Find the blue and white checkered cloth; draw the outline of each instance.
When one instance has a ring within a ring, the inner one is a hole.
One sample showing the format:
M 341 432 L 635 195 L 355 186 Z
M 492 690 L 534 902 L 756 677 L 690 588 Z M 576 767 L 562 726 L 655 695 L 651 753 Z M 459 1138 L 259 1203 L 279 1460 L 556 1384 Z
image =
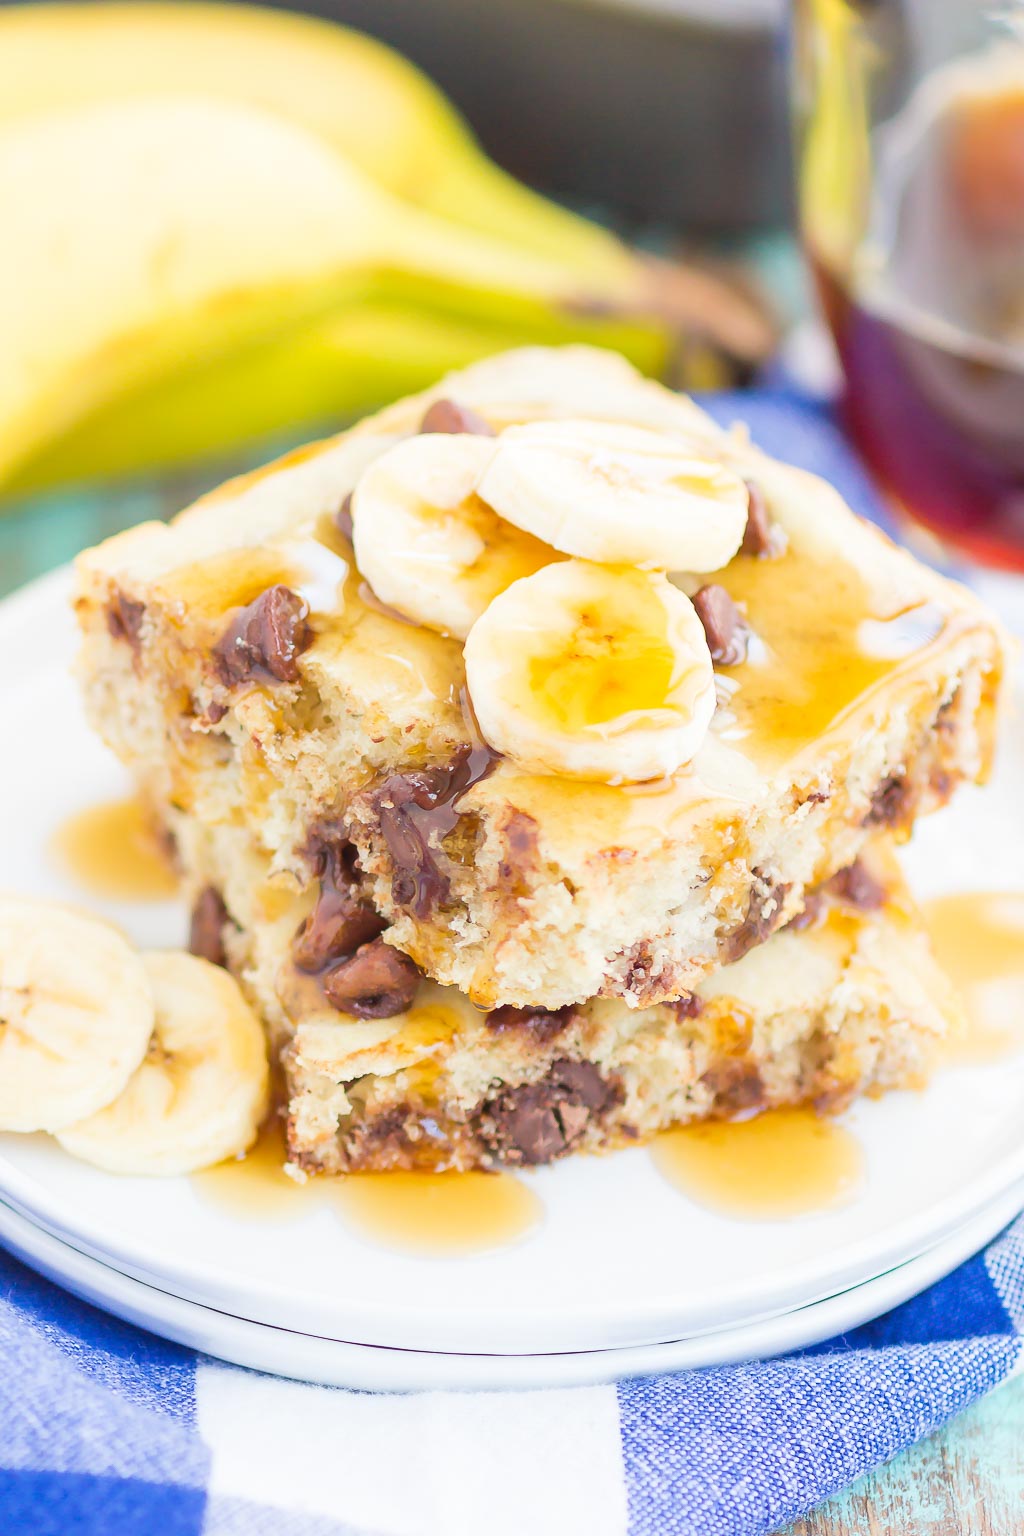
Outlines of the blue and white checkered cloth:
M 491 1536 L 748 1536 L 767 1534 L 926 1434 L 1024 1365 L 1024 1216 L 986 1250 L 924 1293 L 868 1326 L 786 1358 L 602 1386 L 539 1392 L 391 1395 L 340 1391 L 271 1378 L 218 1363 L 123 1324 L 64 1293 L 0 1250 L 0 1531 L 5 1536 Z M 832 478 L 860 511 L 878 514 L 867 482 L 818 407 L 770 393 L 714 404 L 723 417 L 742 411 L 761 443 Z

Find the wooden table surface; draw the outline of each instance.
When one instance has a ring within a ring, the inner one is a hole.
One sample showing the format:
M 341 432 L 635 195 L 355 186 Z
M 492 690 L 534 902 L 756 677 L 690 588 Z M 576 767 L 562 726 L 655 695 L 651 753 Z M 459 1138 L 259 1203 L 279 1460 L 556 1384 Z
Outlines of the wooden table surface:
M 1017 1377 L 973 1406 L 939 1432 L 899 1455 L 891 1462 L 785 1529 L 779 1536 L 1024 1536 L 1024 1376 Z
M 1024 1376 L 974 1406 L 946 1428 L 789 1527 L 778 1536 L 1024 1536 Z M 115 494 L 96 492 L 53 496 L 24 515 L 0 516 L 0 595 L 72 557 L 80 549 L 125 526 L 148 517 L 166 515 L 186 504 L 201 486 L 184 476 L 155 488 L 135 486 Z

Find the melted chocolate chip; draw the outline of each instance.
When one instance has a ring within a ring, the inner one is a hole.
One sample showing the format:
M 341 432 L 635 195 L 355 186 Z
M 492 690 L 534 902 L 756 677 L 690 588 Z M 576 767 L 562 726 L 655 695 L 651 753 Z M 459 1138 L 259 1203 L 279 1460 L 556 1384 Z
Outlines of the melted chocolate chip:
M 355 953 L 327 971 L 323 978 L 324 993 L 333 1007 L 364 1018 L 384 1018 L 405 1012 L 413 1001 L 422 974 L 409 956 L 389 945 L 378 937 L 358 948 Z
M 491 1123 L 485 1136 L 499 1160 L 508 1163 L 534 1165 L 548 1162 L 569 1151 L 591 1123 L 621 1101 L 623 1096 L 618 1084 L 606 1080 L 592 1063 L 565 1059 L 553 1063 L 547 1075 L 540 1082 L 505 1090 L 484 1106 L 483 1118 Z
M 308 606 L 303 598 L 283 584 L 276 584 L 263 592 L 251 603 L 237 613 L 214 648 L 215 661 L 222 680 L 228 686 L 264 676 L 283 682 L 292 683 L 298 680 L 297 657 L 312 643 L 313 633 L 307 622 Z
M 106 611 L 107 630 L 113 639 L 126 641 L 135 652 L 139 649 L 141 629 L 145 613 L 145 606 L 142 602 L 130 599 L 118 589 L 110 598 Z
M 312 911 L 300 927 L 293 942 L 292 954 L 295 965 L 306 973 L 317 974 L 332 961 L 352 953 L 381 934 L 387 925 L 369 905 L 360 901 L 349 887 L 324 884 Z
M 772 553 L 772 532 L 766 503 L 762 490 L 755 482 L 747 481 L 748 503 L 747 519 L 740 552 L 754 556 L 764 556 Z
M 546 1044 L 562 1032 L 577 1015 L 574 1007 L 569 1005 L 554 1011 L 537 1008 L 518 1008 L 506 1005 L 490 1011 L 486 1019 L 487 1028 L 497 1034 L 521 1032 L 537 1043 Z
M 188 948 L 191 953 L 219 966 L 226 966 L 227 962 L 223 936 L 225 927 L 229 920 L 227 910 L 220 894 L 213 886 L 208 886 L 198 896 L 192 910 Z
M 732 1115 L 763 1108 L 767 1101 L 765 1085 L 757 1068 L 743 1059 L 726 1060 L 707 1071 L 700 1080 L 714 1096 L 716 1113 Z
M 846 903 L 865 911 L 877 910 L 886 904 L 887 896 L 885 887 L 859 858 L 853 864 L 837 873 L 826 885 L 827 891 Z
M 827 904 L 825 896 L 820 889 L 811 891 L 805 894 L 803 909 L 790 920 L 786 927 L 794 931 L 803 931 L 817 925 L 824 916 Z
M 356 850 L 341 822 L 331 822 L 312 829 L 304 850 L 319 880 L 318 896 L 312 911 L 297 931 L 292 947 L 293 961 L 299 969 L 314 975 L 321 973 L 332 961 L 347 956 L 382 933 L 387 924 L 360 895 Z
M 314 825 L 309 831 L 303 851 L 315 875 L 336 885 L 351 884 L 358 880 L 359 871 L 356 847 L 349 837 L 346 824 L 341 819 L 330 819 Z
M 472 409 L 447 399 L 441 399 L 433 402 L 425 412 L 420 425 L 420 433 L 464 434 L 494 437 L 495 433 L 485 419 Z
M 447 859 L 439 846 L 456 825 L 459 815 L 456 803 L 467 790 L 491 771 L 497 756 L 486 746 L 467 748 L 448 765 L 406 771 L 389 776 L 374 796 L 380 827 L 394 867 L 392 897 L 396 905 L 410 909 L 418 917 L 425 917 L 448 900 L 451 882 L 445 868 Z
M 335 526 L 350 543 L 353 538 L 353 528 L 352 507 L 353 493 L 349 492 L 344 498 L 334 518 Z
M 884 780 L 876 790 L 864 821 L 865 826 L 884 826 L 895 827 L 909 823 L 911 816 L 911 806 L 912 792 L 907 780 L 901 776 L 893 775 Z
M 765 891 L 752 890 L 749 900 L 747 911 L 742 922 L 725 940 L 721 948 L 722 963 L 730 963 L 741 958 L 750 950 L 765 940 L 778 926 L 783 903 L 789 890 L 789 885 L 774 884 Z
M 712 660 L 718 665 L 734 667 L 746 659 L 749 629 L 732 599 L 724 588 L 716 584 L 709 584 L 699 589 L 693 599 L 693 604 L 704 630 Z

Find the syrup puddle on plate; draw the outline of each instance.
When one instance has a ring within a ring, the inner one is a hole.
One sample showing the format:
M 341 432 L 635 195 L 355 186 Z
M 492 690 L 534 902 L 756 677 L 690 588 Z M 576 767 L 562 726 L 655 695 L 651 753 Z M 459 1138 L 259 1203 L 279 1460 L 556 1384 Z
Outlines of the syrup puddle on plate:
M 965 1005 L 966 1019 L 964 1029 L 952 1032 L 942 1046 L 941 1059 L 947 1065 L 995 1063 L 1024 1049 L 1024 895 L 1013 893 L 988 893 L 974 892 L 937 898 L 923 903 L 922 912 L 936 958 Z
M 659 1172 L 681 1192 L 700 1205 L 727 1216 L 771 1220 L 829 1210 L 849 1203 L 860 1191 L 864 1178 L 864 1153 L 859 1141 L 842 1125 L 805 1108 L 771 1110 L 742 1121 L 708 1121 L 664 1132 L 652 1145 L 651 1156 Z
M 299 1218 L 312 1207 L 330 1208 L 357 1231 L 384 1246 L 427 1257 L 467 1255 L 506 1246 L 522 1238 L 538 1225 L 544 1212 L 540 1200 L 527 1185 L 509 1173 L 461 1172 L 435 1173 L 402 1171 L 315 1177 L 300 1185 L 284 1172 L 285 1150 L 282 1130 L 275 1124 L 265 1129 L 255 1147 L 245 1156 L 193 1175 L 191 1183 L 202 1198 L 233 1215 L 256 1220 Z
M 67 819 L 52 836 L 51 849 L 60 866 L 93 895 L 113 900 L 156 901 L 171 899 L 178 893 L 178 883 L 173 868 L 140 803 L 133 797 L 93 805 Z

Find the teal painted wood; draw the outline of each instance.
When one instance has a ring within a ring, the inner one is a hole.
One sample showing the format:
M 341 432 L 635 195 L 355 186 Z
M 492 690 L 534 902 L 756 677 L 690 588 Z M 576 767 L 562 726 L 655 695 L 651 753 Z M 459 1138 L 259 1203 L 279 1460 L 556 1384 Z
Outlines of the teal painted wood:
M 0 597 L 73 558 L 81 550 L 137 522 L 166 515 L 177 509 L 162 492 L 147 485 L 108 493 L 92 490 L 41 496 L 26 504 L 14 506 L 0 514 Z M 176 507 L 186 506 L 189 498 L 183 494 Z
M 0 597 L 73 558 L 78 552 L 127 527 L 148 519 L 169 517 L 230 476 L 261 464 L 296 445 L 292 438 L 272 441 L 246 458 L 149 481 L 133 482 L 106 488 L 89 487 L 43 494 L 21 503 L 0 503 Z
M 1024 1536 L 1024 1376 L 1018 1376 L 928 1438 L 786 1529 L 780 1536 Z

